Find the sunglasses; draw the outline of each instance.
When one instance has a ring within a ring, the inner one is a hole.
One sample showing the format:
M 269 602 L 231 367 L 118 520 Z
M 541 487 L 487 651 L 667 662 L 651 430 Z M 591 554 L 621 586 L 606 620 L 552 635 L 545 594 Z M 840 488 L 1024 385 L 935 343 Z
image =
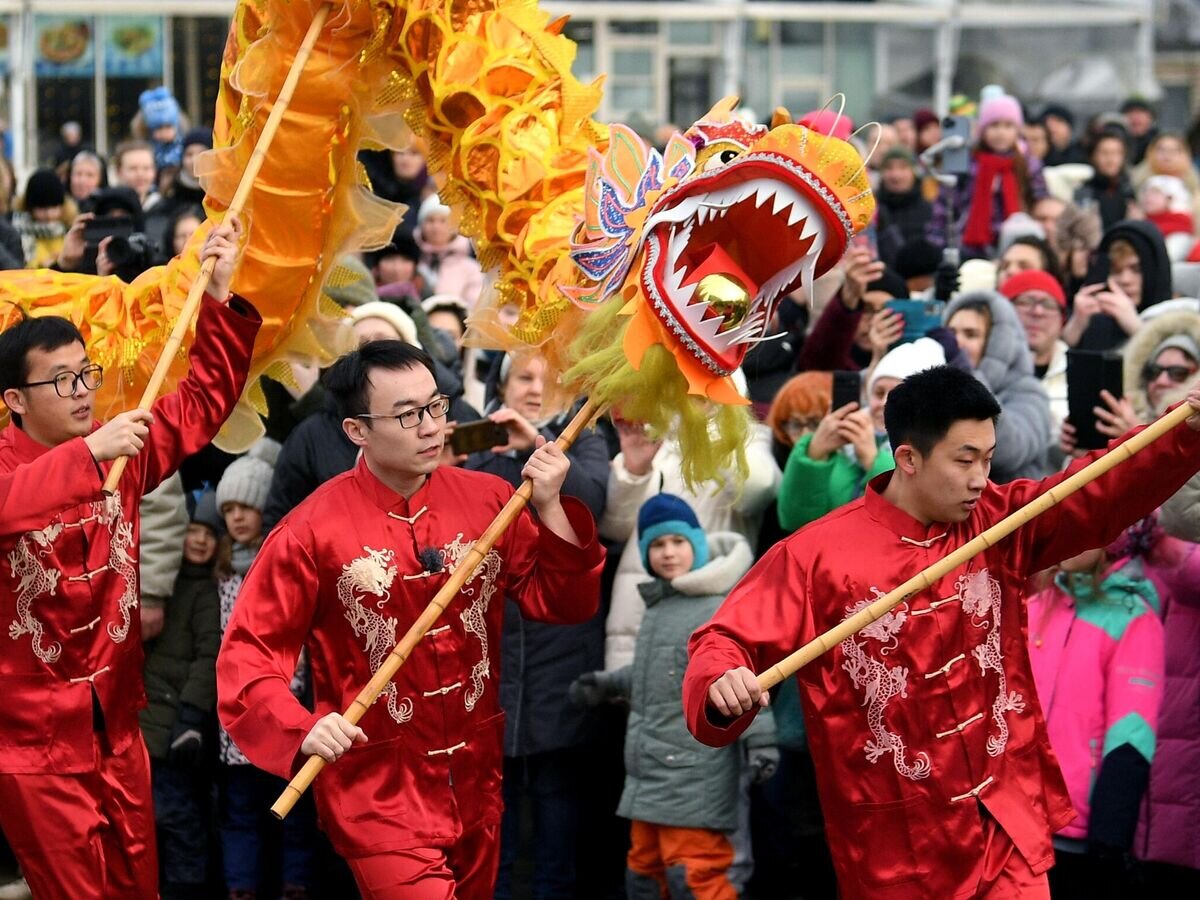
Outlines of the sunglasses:
M 1143 380 L 1148 384 L 1156 380 L 1165 372 L 1173 383 L 1182 384 L 1195 374 L 1196 368 L 1182 365 L 1162 366 L 1154 364 L 1147 364 L 1142 373 Z

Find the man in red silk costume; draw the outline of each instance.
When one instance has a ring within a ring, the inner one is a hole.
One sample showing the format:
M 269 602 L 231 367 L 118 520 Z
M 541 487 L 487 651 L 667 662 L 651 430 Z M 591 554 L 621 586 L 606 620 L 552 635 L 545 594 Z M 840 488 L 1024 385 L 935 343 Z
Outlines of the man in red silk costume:
M 138 508 L 142 496 L 175 471 L 184 458 L 207 445 L 233 409 L 244 387 L 260 317 L 248 303 L 227 294 L 237 252 L 237 223 L 232 220 L 213 230 L 201 255 L 218 260 L 197 320 L 189 373 L 176 392 L 159 399 L 150 411 L 123 412 L 102 426 L 92 418 L 93 391 L 101 385 L 102 369 L 90 362 L 80 334 L 69 320 L 55 317 L 28 318 L 0 335 L 0 391 L 12 419 L 0 434 L 0 621 L 9 637 L 0 662 L 0 823 L 36 898 L 156 897 L 158 876 L 149 765 L 136 714 L 145 703 L 138 609 Z M 111 498 L 100 490 L 112 461 L 124 454 L 132 458 Z
M 1054 862 L 1050 836 L 1072 818 L 1071 805 L 1047 736 L 1026 650 L 1025 585 L 1028 576 L 1089 548 L 1105 545 L 1168 498 L 1200 467 L 1200 416 L 1173 431 L 807 666 L 797 675 L 833 860 L 844 900 L 937 900 L 1049 898 L 1045 873 Z M 754 676 L 1091 462 L 1090 456 L 1048 480 L 994 485 L 987 480 L 1000 408 L 982 383 L 955 369 L 940 366 L 912 376 L 890 394 L 884 414 L 897 469 L 871 481 L 863 498 L 840 508 L 775 546 L 737 586 L 711 621 L 691 638 L 683 701 L 690 729 L 703 743 L 719 746 L 738 738 L 767 699 Z M 1200 411 L 1200 392 L 1192 391 L 1187 402 Z
M 498 860 L 503 721 L 497 694 L 500 633 L 505 596 L 514 598 L 527 618 L 563 623 L 584 621 L 598 610 L 603 555 L 590 514 L 579 500 L 558 497 L 569 464 L 561 448 L 542 439 L 523 471 L 533 482 L 532 504 L 538 519 L 525 510 L 492 550 L 356 728 L 336 712 L 347 707 L 513 493 L 511 485 L 489 474 L 440 465 L 447 408 L 426 353 L 397 341 L 376 341 L 338 360 L 324 380 L 337 402 L 346 435 L 363 450 L 358 466 L 328 482 L 282 520 L 263 545 L 243 584 L 218 661 L 219 714 L 223 725 L 251 763 L 288 778 L 314 753 L 333 763 L 313 785 L 319 814 L 336 850 L 346 858 L 365 898 L 491 898 Z M 302 645 L 308 647 L 316 712 L 309 712 L 292 696 L 288 686 Z

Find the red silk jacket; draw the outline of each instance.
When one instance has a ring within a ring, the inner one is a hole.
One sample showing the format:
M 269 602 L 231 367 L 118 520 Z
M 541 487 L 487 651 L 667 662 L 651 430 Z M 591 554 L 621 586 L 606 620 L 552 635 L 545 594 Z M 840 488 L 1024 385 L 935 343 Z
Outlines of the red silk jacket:
M 299 768 L 301 742 L 321 716 L 347 708 L 514 491 L 507 482 L 486 473 L 439 467 L 408 501 L 388 488 L 361 462 L 352 470 L 329 481 L 281 521 L 260 550 L 242 586 L 218 660 L 218 715 L 236 744 L 256 766 L 288 778 Z M 500 822 L 503 718 L 498 699 L 500 634 L 505 596 L 513 597 L 529 619 L 562 623 L 583 621 L 597 612 L 603 555 L 590 514 L 580 501 L 564 497 L 563 506 L 584 547 L 576 547 L 536 524 L 528 509 L 509 528 L 359 724 L 369 738 L 322 772 L 314 786 L 318 812 L 336 850 L 347 858 L 406 848 L 448 845 L 474 826 Z M 293 697 L 288 686 L 302 644 L 308 647 L 316 709 L 310 713 Z M 432 575 L 421 560 L 439 552 L 445 569 Z
M 1183 426 L 1066 500 L 813 662 L 797 675 L 828 834 L 843 899 L 948 900 L 974 896 L 993 820 L 1036 873 L 1053 864 L 1051 838 L 1073 815 L 1036 695 L 1026 644 L 1025 581 L 1033 573 L 1116 537 L 1123 526 L 1154 510 L 1200 467 L 1200 434 Z M 1090 456 L 1050 479 L 988 486 L 968 520 L 962 523 L 922 525 L 882 497 L 891 473 L 873 479 L 864 498 L 835 511 L 775 546 L 736 587 L 709 624 L 694 633 L 683 691 L 689 729 L 704 743 L 719 746 L 736 739 L 753 718 L 750 713 L 724 727 L 709 717 L 707 689 L 725 671 L 743 665 L 759 673 L 1092 461 Z
M 145 702 L 139 614 L 138 511 L 141 496 L 175 471 L 183 459 L 207 445 L 231 412 L 245 384 L 254 340 L 261 321 L 254 309 L 236 299 L 229 307 L 206 297 L 201 308 L 190 358 L 190 372 L 176 391 L 153 404 L 154 422 L 144 449 L 130 461 L 112 498 L 104 498 L 101 488 L 110 464 L 97 465 L 81 437 L 50 449 L 36 442 L 11 423 L 0 433 L 0 623 L 8 633 L 0 659 L 0 770 L 4 774 L 65 774 L 86 772 L 95 768 L 92 691 L 102 712 L 109 745 L 119 753 L 140 737 L 137 714 Z

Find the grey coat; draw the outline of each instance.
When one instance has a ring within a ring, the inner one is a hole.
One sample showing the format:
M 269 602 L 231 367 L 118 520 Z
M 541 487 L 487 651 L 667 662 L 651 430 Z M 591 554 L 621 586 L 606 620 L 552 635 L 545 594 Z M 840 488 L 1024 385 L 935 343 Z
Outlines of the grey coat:
M 943 320 L 948 323 L 958 308 L 970 301 L 986 300 L 991 312 L 992 323 L 982 358 L 973 374 L 993 392 L 1002 410 L 996 425 L 996 448 L 992 462 L 991 481 L 1002 484 L 1020 478 L 1041 478 L 1052 474 L 1055 468 L 1051 460 L 1052 449 L 1057 443 L 1046 391 L 1034 373 L 1033 361 L 1023 328 L 1010 301 L 994 291 L 980 291 L 958 295 L 947 306 Z
M 625 743 L 626 780 L 618 808 L 619 816 L 662 825 L 731 831 L 737 827 L 739 777 L 744 750 L 740 742 L 718 749 L 698 743 L 686 727 L 682 703 L 682 684 L 687 662 L 687 645 L 690 634 L 710 619 L 728 593 L 754 562 L 747 539 L 730 531 L 709 534 L 710 563 L 669 582 L 657 579 L 638 585 L 647 608 L 637 639 L 633 663 L 613 674 L 628 687 L 631 705 Z M 773 718 L 764 709 L 743 737 L 744 747 L 775 746 L 776 740 Z

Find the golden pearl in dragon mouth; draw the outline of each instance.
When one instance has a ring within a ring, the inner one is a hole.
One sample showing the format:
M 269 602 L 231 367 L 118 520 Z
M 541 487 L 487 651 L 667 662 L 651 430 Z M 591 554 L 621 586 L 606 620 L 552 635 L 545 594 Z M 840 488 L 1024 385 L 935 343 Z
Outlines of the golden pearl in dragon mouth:
M 711 274 L 703 277 L 697 285 L 696 299 L 709 305 L 714 314 L 722 316 L 724 320 L 718 332 L 724 332 L 739 325 L 745 320 L 750 308 L 750 298 L 746 287 L 738 280 L 730 276 L 719 274 Z

